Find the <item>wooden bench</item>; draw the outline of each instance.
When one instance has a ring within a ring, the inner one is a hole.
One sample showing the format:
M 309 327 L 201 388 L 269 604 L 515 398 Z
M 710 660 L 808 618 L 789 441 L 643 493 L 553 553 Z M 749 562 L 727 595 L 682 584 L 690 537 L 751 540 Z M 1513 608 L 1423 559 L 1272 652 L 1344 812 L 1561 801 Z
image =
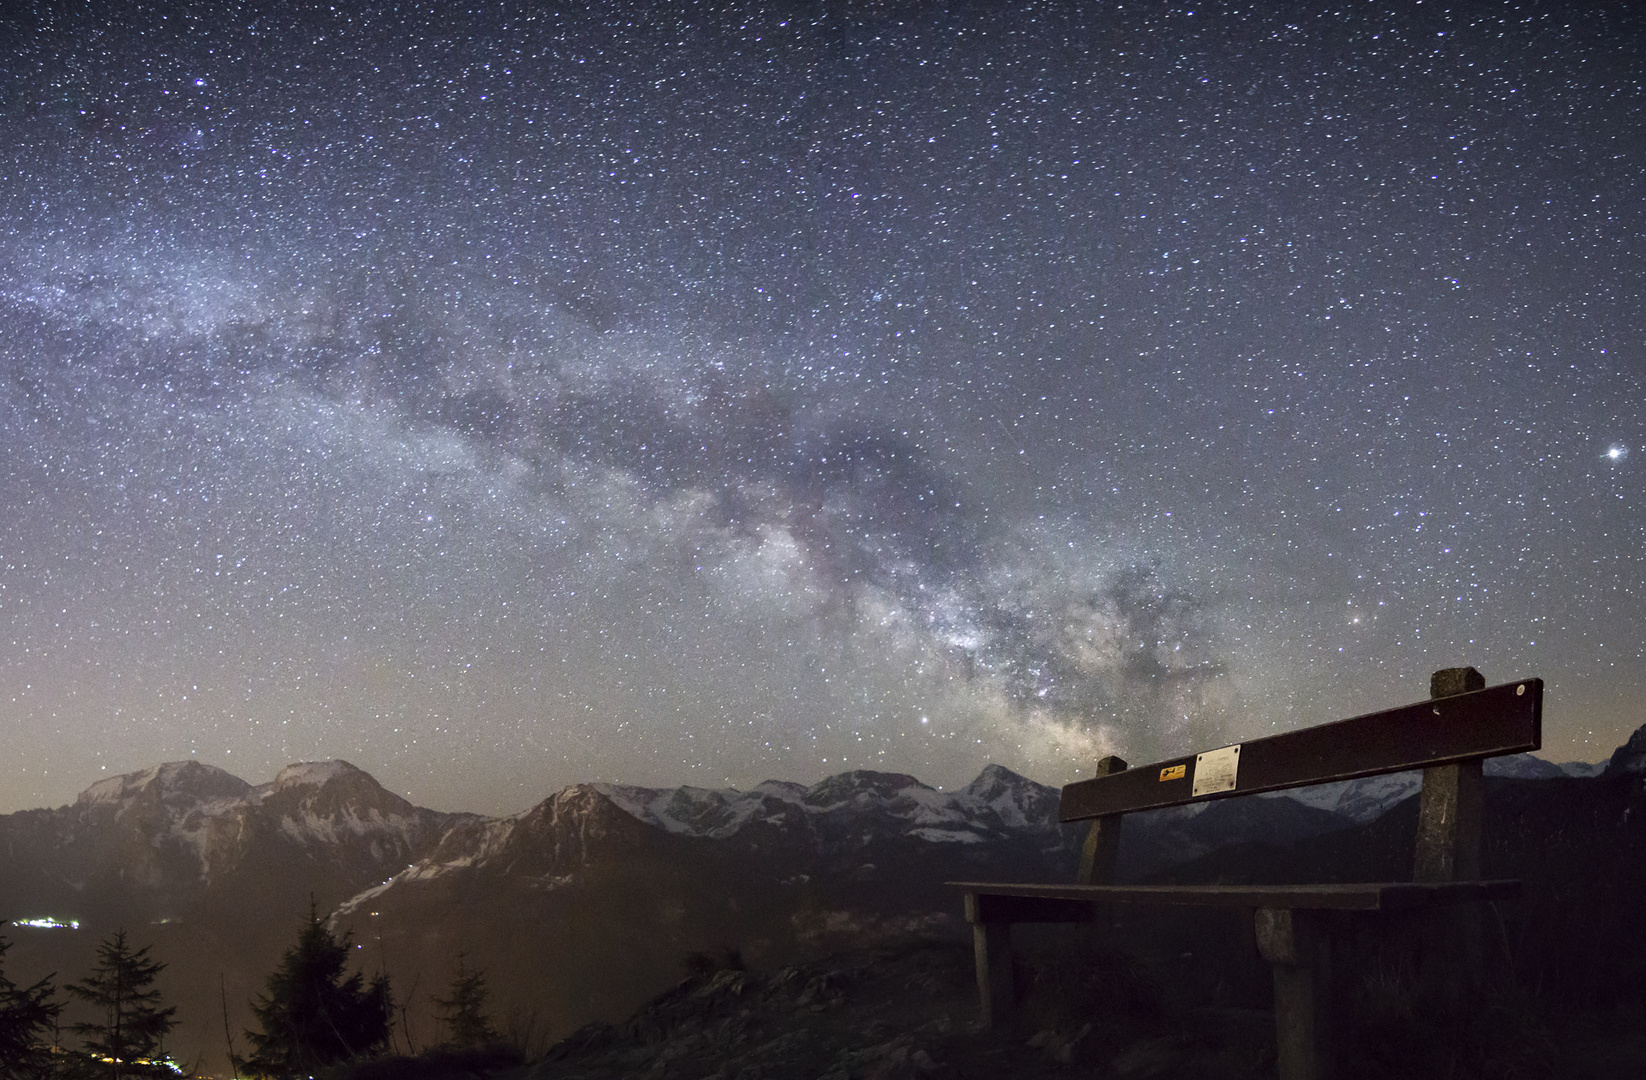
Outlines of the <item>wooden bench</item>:
M 1541 748 L 1542 680 L 1529 679 L 1488 688 L 1473 667 L 1435 671 L 1427 701 L 1130 769 L 1115 756 L 1098 762 L 1097 778 L 1065 786 L 1058 815 L 1063 822 L 1091 820 L 1075 884 L 948 883 L 964 890 L 966 918 L 972 926 L 983 1023 L 992 1027 L 1014 1002 L 1010 929 L 1014 923 L 1091 922 L 1095 903 L 1143 903 L 1251 908 L 1259 951 L 1273 967 L 1278 1065 L 1280 1080 L 1316 1080 L 1331 1073 L 1328 913 L 1435 908 L 1510 897 L 1519 893 L 1519 881 L 1480 881 L 1484 759 Z M 1423 774 L 1413 880 L 1354 884 L 1202 886 L 1122 885 L 1113 883 L 1120 831 L 1125 813 L 1422 768 Z M 1443 991 L 1457 1001 L 1468 965 L 1466 957 Z M 1429 944 L 1469 938 L 1468 926 L 1453 926 Z

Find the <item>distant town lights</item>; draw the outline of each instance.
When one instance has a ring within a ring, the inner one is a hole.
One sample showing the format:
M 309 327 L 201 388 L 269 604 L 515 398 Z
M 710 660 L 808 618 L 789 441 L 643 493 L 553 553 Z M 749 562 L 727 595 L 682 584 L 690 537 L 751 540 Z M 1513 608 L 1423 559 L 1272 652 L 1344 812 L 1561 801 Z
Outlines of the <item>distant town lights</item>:
M 78 930 L 80 926 L 79 920 L 61 920 L 50 917 L 42 917 L 24 920 L 15 920 L 12 925 L 39 928 L 64 928 Z

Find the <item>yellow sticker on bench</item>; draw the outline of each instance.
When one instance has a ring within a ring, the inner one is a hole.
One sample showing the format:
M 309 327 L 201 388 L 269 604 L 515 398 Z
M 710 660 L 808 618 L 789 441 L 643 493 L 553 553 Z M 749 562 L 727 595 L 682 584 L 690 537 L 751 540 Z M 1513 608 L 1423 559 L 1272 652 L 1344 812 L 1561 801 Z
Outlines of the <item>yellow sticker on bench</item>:
M 1240 744 L 1197 754 L 1191 796 L 1196 797 L 1203 795 L 1236 789 L 1239 760 Z
M 1187 771 L 1187 764 L 1179 764 L 1161 769 L 1159 776 L 1159 782 L 1165 782 L 1185 778 Z

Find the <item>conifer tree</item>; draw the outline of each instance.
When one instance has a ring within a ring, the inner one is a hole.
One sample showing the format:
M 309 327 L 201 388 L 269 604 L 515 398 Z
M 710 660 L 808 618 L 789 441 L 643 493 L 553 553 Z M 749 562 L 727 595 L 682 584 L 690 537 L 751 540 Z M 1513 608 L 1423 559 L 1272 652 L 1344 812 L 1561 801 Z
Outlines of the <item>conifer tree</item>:
M 82 982 L 64 985 L 67 993 L 97 1009 L 98 1020 L 74 1024 L 71 1030 L 80 1036 L 84 1055 L 73 1071 L 78 1075 L 120 1080 L 128 1078 L 175 1077 L 176 1071 L 162 1055 L 163 1040 L 175 1025 L 176 1007 L 160 1007 L 161 993 L 151 985 L 166 964 L 150 959 L 148 947 L 132 951 L 123 928 L 98 945 L 98 963 Z
M 324 1067 L 380 1050 L 388 1043 L 392 1003 L 387 976 L 379 975 L 368 986 L 359 972 L 345 977 L 344 971 L 352 944 L 352 934 L 337 939 L 325 926 L 311 900 L 311 910 L 295 945 L 287 950 L 278 969 L 268 979 L 265 992 L 251 1005 L 261 1030 L 245 1032 L 255 1050 L 250 1059 L 237 1064 L 253 1076 L 282 1080 L 307 1076 Z
M 448 1031 L 447 1045 L 457 1048 L 479 1047 L 498 1042 L 498 1036 L 484 1010 L 489 991 L 485 984 L 483 971 L 466 969 L 466 955 L 459 953 L 457 969 L 447 998 L 433 998 L 434 1004 L 441 1008 L 440 1019 Z
M 11 944 L 0 937 L 0 1080 L 45 1080 L 54 1070 L 49 1035 L 61 1006 L 54 1000 L 55 992 L 49 976 L 28 987 L 19 987 L 4 974 L 3 959 Z

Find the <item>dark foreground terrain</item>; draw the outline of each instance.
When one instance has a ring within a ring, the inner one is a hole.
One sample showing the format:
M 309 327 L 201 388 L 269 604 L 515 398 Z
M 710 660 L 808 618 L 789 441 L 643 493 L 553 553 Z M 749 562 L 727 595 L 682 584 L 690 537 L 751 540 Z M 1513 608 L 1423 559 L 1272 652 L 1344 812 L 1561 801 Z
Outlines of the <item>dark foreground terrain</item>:
M 1124 1078 L 1252 1078 L 1273 1076 L 1272 1015 L 1266 1008 L 1219 1000 L 1232 996 L 1196 972 L 1191 957 L 1169 967 L 1102 946 L 1086 931 L 1070 931 L 1031 950 L 1019 973 L 1027 998 L 998 1031 L 979 1030 L 969 948 L 957 941 L 923 940 L 841 954 L 763 974 L 708 963 L 619 1025 L 590 1024 L 530 1064 L 503 1050 L 394 1059 L 358 1065 L 339 1075 L 350 1080 L 457 1080 L 602 1080 L 633 1077 L 657 1080 L 891 1080 L 895 1078 L 1024 1078 L 1067 1075 Z M 1637 1009 L 1573 1012 L 1520 991 L 1486 993 L 1457 1023 L 1425 1017 L 1413 1011 L 1397 979 L 1379 974 L 1348 988 L 1351 1005 L 1342 1039 L 1344 1079 L 1397 1077 L 1614 1078 L 1646 1076 L 1646 1015 Z
M 744 970 L 735 952 L 691 957 L 685 978 L 619 1024 L 590 1024 L 563 1039 L 538 1061 L 513 1056 L 384 1061 L 355 1067 L 347 1078 L 559 1080 L 642 1077 L 658 1080 L 867 1080 L 936 1077 L 1260 1078 L 1275 1075 L 1270 971 L 1258 956 L 1248 914 L 1139 906 L 1116 908 L 1096 925 L 1017 927 L 1019 1006 L 996 1031 L 979 1030 L 970 943 L 963 926 L 948 923 L 794 963 Z M 1506 1080 L 1646 1078 L 1646 777 L 1635 761 L 1646 758 L 1645 728 L 1598 779 L 1498 780 L 1488 784 L 1486 875 L 1524 880 L 1523 896 L 1479 910 L 1483 971 L 1476 990 L 1453 1012 L 1424 1002 L 1419 971 L 1428 961 L 1419 925 L 1408 916 L 1347 916 L 1334 939 L 1340 1077 Z M 1250 880 L 1397 880 L 1409 873 L 1416 800 L 1408 799 L 1367 824 L 1276 844 L 1255 840 L 1221 845 L 1190 861 L 1144 874 L 1144 879 L 1235 883 Z
M 1056 821 L 1056 791 L 991 765 L 967 788 L 943 793 L 902 775 L 853 771 L 806 787 L 772 782 L 750 792 L 574 786 L 509 819 L 487 819 L 417 809 L 344 762 L 298 764 L 261 787 L 195 763 L 176 763 L 96 783 L 72 806 L 0 816 L 0 915 L 31 917 L 8 928 L 7 975 L 23 985 L 56 972 L 60 982 L 87 970 L 95 944 L 123 925 L 167 965 L 157 986 L 183 1019 L 168 1048 L 201 1075 L 227 1076 L 230 1046 L 252 1023 L 249 1007 L 314 902 L 354 944 L 361 973 L 389 975 L 397 1003 L 393 1045 L 423 1050 L 446 1036 L 435 1007 L 460 958 L 485 975 L 491 1019 L 522 1053 L 396 1059 L 354 1066 L 352 1077 L 819 1077 L 1041 1075 L 1257 1077 L 1273 1074 L 1270 971 L 1257 955 L 1250 917 L 1234 911 L 1115 910 L 1097 926 L 1019 927 L 1023 1005 L 998 1032 L 975 1031 L 969 936 L 951 880 L 1070 881 L 1082 833 Z M 1343 1077 L 1646 1077 L 1646 727 L 1596 777 L 1529 760 L 1486 781 L 1484 876 L 1523 880 L 1523 895 L 1479 911 L 1484 988 L 1456 1020 L 1413 1002 L 1424 955 L 1409 925 L 1362 920 L 1343 926 L 1334 961 L 1347 1003 Z M 1129 818 L 1120 847 L 1120 880 L 1219 883 L 1409 880 L 1418 808 L 1408 781 L 1322 806 L 1284 798 L 1236 799 Z

